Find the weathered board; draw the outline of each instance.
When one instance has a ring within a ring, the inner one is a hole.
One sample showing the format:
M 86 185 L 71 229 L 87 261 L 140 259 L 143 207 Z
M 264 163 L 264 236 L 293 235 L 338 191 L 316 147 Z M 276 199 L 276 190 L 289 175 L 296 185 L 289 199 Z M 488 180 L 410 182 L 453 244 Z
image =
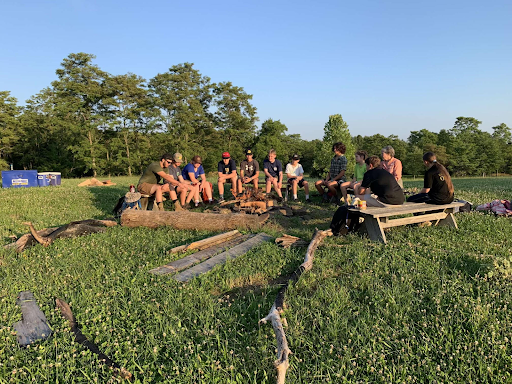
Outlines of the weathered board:
M 246 253 L 251 249 L 265 242 L 269 241 L 274 238 L 264 233 L 260 233 L 236 246 L 213 257 L 185 271 L 173 276 L 174 279 L 182 282 L 186 282 L 197 276 L 210 271 L 217 265 L 224 264 L 229 259 L 233 259 Z

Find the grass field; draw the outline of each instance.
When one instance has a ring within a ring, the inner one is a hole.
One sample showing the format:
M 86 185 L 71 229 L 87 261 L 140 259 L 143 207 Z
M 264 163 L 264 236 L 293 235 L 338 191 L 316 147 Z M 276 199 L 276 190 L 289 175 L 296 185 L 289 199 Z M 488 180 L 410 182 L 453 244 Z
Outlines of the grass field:
M 179 257 L 165 252 L 174 246 L 205 237 L 211 233 L 177 231 L 170 228 L 150 229 L 113 227 L 105 233 L 78 238 L 57 240 L 49 247 L 35 246 L 20 254 L 2 248 L 0 256 L 0 383 L 104 383 L 120 381 L 83 346 L 74 342 L 68 326 L 54 305 L 57 296 L 69 302 L 84 334 L 114 360 L 134 374 L 139 383 L 275 383 L 275 338 L 271 325 L 258 326 L 258 320 L 268 313 L 277 292 L 279 278 L 292 272 L 303 260 L 306 248 L 283 250 L 270 242 L 184 285 L 166 276 L 153 276 L 147 271 Z M 344 238 L 328 238 L 317 251 L 314 265 L 287 294 L 286 331 L 292 353 L 287 383 L 465 383 L 512 382 L 512 280 L 512 219 L 474 212 L 456 215 L 460 229 L 410 226 L 391 229 L 387 234 L 388 244 L 383 246 L 352 234 Z M 0 189 L 0 236 L 3 246 L 11 241 L 8 236 L 26 233 L 25 221 L 32 221 L 36 228 L 59 226 L 74 220 L 110 217 L 113 206 L 137 178 L 114 178 L 115 187 L 77 188 L 78 180 L 63 180 L 61 187 Z M 50 338 L 24 349 L 18 347 L 12 325 L 22 318 L 15 301 L 18 292 L 32 290 L 54 333 Z M 274 218 L 263 230 L 274 236 L 286 233 L 310 240 L 315 228 L 326 229 L 335 208 L 314 203 L 320 198 L 314 197 L 307 220 Z M 454 180 L 457 197 L 479 204 L 498 198 L 512 199 L 512 178 Z M 406 187 L 421 186 L 420 180 L 404 182 Z

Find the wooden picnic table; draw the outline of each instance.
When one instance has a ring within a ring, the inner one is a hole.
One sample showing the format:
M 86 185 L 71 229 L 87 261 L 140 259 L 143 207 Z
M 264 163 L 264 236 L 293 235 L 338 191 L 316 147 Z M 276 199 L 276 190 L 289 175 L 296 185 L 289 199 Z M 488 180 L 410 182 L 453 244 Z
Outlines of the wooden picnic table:
M 364 210 L 356 208 L 349 208 L 350 211 L 359 213 L 364 219 L 364 225 L 368 235 L 371 240 L 386 243 L 386 237 L 383 229 L 388 228 L 429 221 L 434 225 L 447 226 L 458 228 L 453 213 L 458 212 L 458 209 L 465 204 L 458 201 L 443 205 L 438 205 L 422 203 L 411 203 L 407 202 L 402 205 L 398 205 L 382 207 L 369 207 Z M 414 216 L 393 218 L 395 216 L 402 216 L 407 214 L 418 214 Z

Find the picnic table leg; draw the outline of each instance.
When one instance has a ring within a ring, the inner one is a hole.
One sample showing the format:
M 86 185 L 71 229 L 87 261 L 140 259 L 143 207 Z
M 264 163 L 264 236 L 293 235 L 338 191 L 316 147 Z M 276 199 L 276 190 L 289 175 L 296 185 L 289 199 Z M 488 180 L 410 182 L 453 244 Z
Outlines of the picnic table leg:
M 453 227 L 457 229 L 459 229 L 458 228 L 455 217 L 454 218 L 453 213 L 449 212 L 446 217 L 446 218 L 439 221 L 437 225 L 442 226 L 446 226 Z
M 373 241 L 378 241 L 383 243 L 386 244 L 386 237 L 383 228 L 381 227 L 379 219 L 369 216 L 365 216 L 364 221 L 367 233 L 368 233 L 369 238 Z

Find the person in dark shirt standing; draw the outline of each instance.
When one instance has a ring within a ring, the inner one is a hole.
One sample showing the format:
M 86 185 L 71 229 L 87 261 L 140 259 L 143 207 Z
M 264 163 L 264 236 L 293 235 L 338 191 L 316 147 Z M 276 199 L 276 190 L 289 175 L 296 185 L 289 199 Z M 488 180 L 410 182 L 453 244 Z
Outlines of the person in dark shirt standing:
M 363 178 L 357 197 L 366 201 L 368 207 L 384 207 L 387 205 L 400 205 L 404 203 L 405 199 L 402 189 L 397 182 L 394 176 L 384 169 L 379 168 L 380 162 L 380 158 L 377 156 L 372 156 L 365 160 L 367 171 Z
M 278 195 L 279 199 L 278 200 L 279 202 L 282 198 L 282 192 L 281 192 L 283 176 L 283 171 L 282 164 L 276 157 L 276 151 L 273 149 L 271 149 L 268 154 L 268 159 L 265 159 L 263 165 L 264 171 L 266 178 L 266 194 L 270 193 L 272 186 Z
M 224 202 L 224 183 L 231 183 L 234 195 L 236 196 L 237 184 L 237 179 L 238 179 L 235 161 L 230 156 L 229 152 L 224 152 L 222 155 L 222 160 L 218 164 L 218 180 L 219 198 L 219 202 Z
M 441 205 L 453 202 L 454 196 L 454 188 L 449 174 L 445 167 L 437 162 L 435 154 L 431 152 L 428 152 L 423 155 L 423 162 L 427 170 L 424 176 L 424 187 L 419 193 L 408 198 L 408 202 L 436 204 Z

